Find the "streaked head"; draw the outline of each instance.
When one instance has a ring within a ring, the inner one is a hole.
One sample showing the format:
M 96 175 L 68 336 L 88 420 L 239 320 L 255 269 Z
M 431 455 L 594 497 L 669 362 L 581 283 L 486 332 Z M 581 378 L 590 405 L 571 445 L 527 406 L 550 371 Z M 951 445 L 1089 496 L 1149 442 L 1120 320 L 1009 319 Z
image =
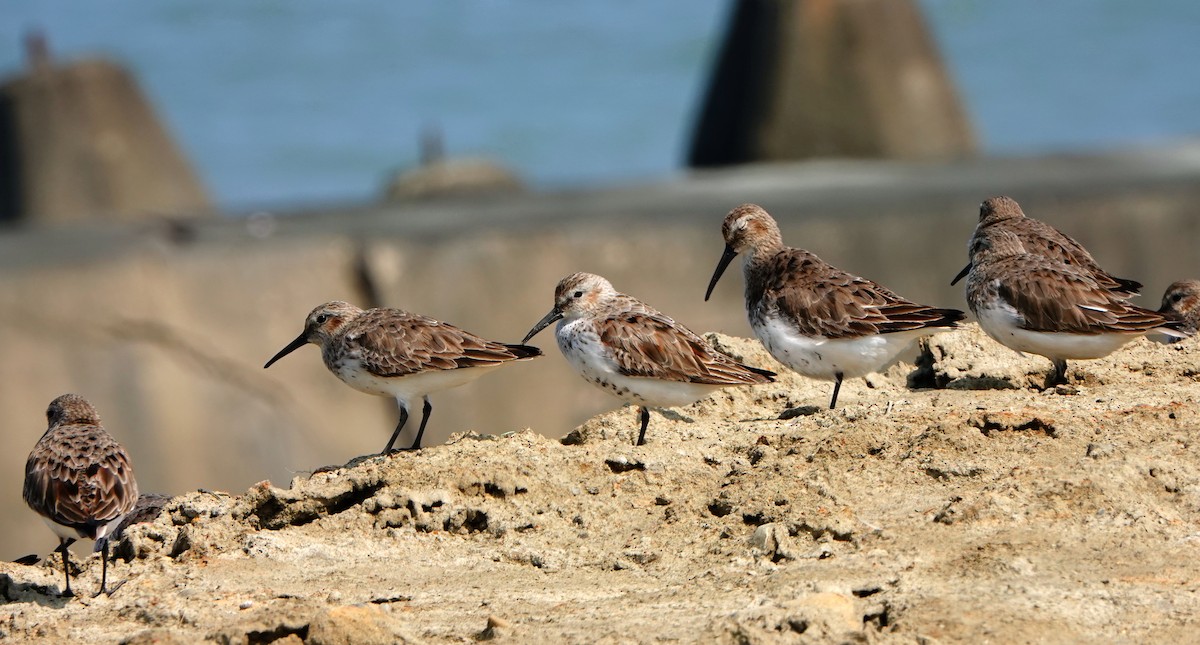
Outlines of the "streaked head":
M 81 396 L 68 393 L 58 397 L 51 402 L 46 411 L 47 420 L 50 427 L 61 425 L 99 425 L 101 422 L 97 411 L 88 401 Z
M 1007 196 L 997 196 L 986 199 L 980 204 L 979 219 L 981 223 L 985 221 L 992 222 L 1013 219 L 1018 219 L 1026 217 L 1017 201 Z
M 760 206 L 748 203 L 736 207 L 727 214 L 722 225 L 722 234 L 727 246 L 736 253 L 774 242 L 781 243 L 781 236 L 777 222 Z
M 1018 236 L 1011 231 L 1003 229 L 990 230 L 985 234 L 974 236 L 970 245 L 971 265 L 977 265 L 981 262 L 1017 255 L 1025 254 L 1026 250 Z
M 578 271 L 564 278 L 555 286 L 554 305 L 550 312 L 539 321 L 523 339 L 522 343 L 528 342 L 533 336 L 552 323 L 564 318 L 569 319 L 595 312 L 603 308 L 610 298 L 617 293 L 609 281 L 598 275 Z
M 1171 312 L 1185 318 L 1190 318 L 1200 317 L 1200 280 L 1184 280 L 1172 283 L 1166 290 L 1163 297 L 1159 313 Z
M 263 367 L 269 368 L 273 363 L 308 343 L 316 344 L 322 346 L 336 335 L 338 331 L 345 323 L 361 314 L 363 310 L 357 306 L 341 301 L 332 301 L 314 308 L 307 316 L 304 329 L 299 336 L 274 356 Z
M 726 246 L 713 274 L 705 294 L 705 300 L 707 301 L 720 278 L 728 266 L 737 255 L 746 250 L 772 250 L 782 247 L 782 237 L 776 221 L 761 207 L 755 204 L 746 203 L 736 207 L 727 214 L 722 225 L 722 233 Z

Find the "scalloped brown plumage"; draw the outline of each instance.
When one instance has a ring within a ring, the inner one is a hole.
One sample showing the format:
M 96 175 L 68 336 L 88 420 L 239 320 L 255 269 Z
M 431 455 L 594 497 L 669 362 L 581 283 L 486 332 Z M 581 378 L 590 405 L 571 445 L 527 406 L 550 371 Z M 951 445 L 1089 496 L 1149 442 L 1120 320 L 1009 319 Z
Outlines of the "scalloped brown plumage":
M 1172 337 L 1182 337 L 1181 322 L 1172 317 L 1130 304 L 1123 295 L 1104 286 L 1094 274 L 1079 265 L 1070 265 L 1038 253 L 1028 253 L 1020 235 L 1010 229 L 991 229 L 974 244 L 971 267 L 966 284 L 966 298 L 981 327 L 992 338 L 1016 351 L 1039 354 L 1051 360 L 1055 368 L 1046 385 L 1064 384 L 1068 359 L 1094 359 L 1106 356 L 1137 337 L 1152 332 Z
M 418 314 L 392 308 L 363 309 L 342 301 L 332 301 L 315 307 L 307 316 L 304 331 L 265 364 L 264 369 L 305 344 L 312 343 L 320 346 L 326 367 L 348 385 L 365 393 L 396 398 L 400 413 L 399 422 L 381 454 L 389 453 L 407 421 L 411 404 L 418 399 L 423 401 L 422 419 L 411 450 L 419 449 L 431 408 L 427 394 L 464 384 L 499 366 L 540 356 L 542 351 L 535 347 L 489 341 L 452 325 Z
M 634 297 L 616 291 L 604 277 L 587 273 L 574 273 L 561 280 L 556 287 L 554 308 L 525 336 L 525 342 L 551 323 L 562 319 L 556 330 L 556 339 L 562 353 L 585 379 L 625 401 L 640 406 L 640 428 L 637 444 L 643 445 L 649 418 L 648 407 L 674 407 L 692 403 L 722 387 L 759 384 L 773 381 L 774 373 L 740 363 L 713 348 L 694 332 Z
M 923 305 L 902 298 L 882 285 L 836 268 L 807 250 L 784 246 L 777 222 L 757 204 L 743 204 L 729 211 L 722 224 L 722 234 L 727 246 L 708 285 L 707 299 L 729 263 L 743 250 L 749 256 L 744 267 L 746 309 L 754 332 L 773 357 L 801 375 L 835 382 L 829 409 L 835 408 L 843 378 L 862 376 L 885 367 L 918 338 L 953 328 L 966 316 L 962 311 Z
M 28 506 L 44 518 L 60 539 L 59 551 L 63 554 L 66 582 L 64 595 L 71 595 L 67 548 L 78 538 L 96 540 L 103 550 L 102 593 L 106 591 L 107 537 L 125 515 L 133 509 L 138 497 L 138 488 L 128 455 L 118 442 L 104 429 L 95 408 L 83 397 L 73 394 L 65 394 L 52 401 L 46 412 L 49 426 L 28 456 L 22 495 Z
M 1015 234 L 1027 252 L 1070 266 L 1078 268 L 1091 275 L 1100 287 L 1110 290 L 1122 298 L 1137 296 L 1144 285 L 1134 280 L 1115 277 L 1100 267 L 1091 254 L 1082 244 L 1047 223 L 1027 217 L 1016 200 L 1006 196 L 996 196 L 985 200 L 980 204 L 979 221 L 968 244 L 968 257 L 975 256 L 977 245 L 993 231 L 1005 230 Z M 950 284 L 955 284 L 970 271 L 971 261 Z

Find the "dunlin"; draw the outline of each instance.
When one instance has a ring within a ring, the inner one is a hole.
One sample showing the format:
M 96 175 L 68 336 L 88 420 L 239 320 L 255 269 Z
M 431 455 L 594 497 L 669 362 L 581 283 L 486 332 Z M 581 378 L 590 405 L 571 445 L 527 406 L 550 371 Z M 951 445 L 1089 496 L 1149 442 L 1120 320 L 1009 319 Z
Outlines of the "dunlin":
M 58 550 L 62 555 L 66 580 L 63 596 L 71 596 L 68 547 L 81 537 L 93 540 L 102 548 L 102 579 L 99 593 L 106 593 L 106 571 L 109 550 L 107 536 L 134 507 L 138 498 L 138 489 L 131 463 L 124 449 L 103 427 L 96 409 L 83 398 L 74 394 L 65 394 L 52 401 L 47 410 L 48 427 L 27 458 L 23 494 L 25 502 L 42 517 L 59 538 Z
M 1019 352 L 1039 354 L 1051 360 L 1054 367 L 1046 386 L 1064 383 L 1068 360 L 1102 358 L 1139 336 L 1152 332 L 1171 337 L 1183 337 L 1180 322 L 1153 311 L 1132 305 L 1121 295 L 1102 285 L 1096 276 L 1081 266 L 1068 264 L 1042 255 L 1026 252 L 1020 236 L 1011 230 L 994 229 L 981 236 L 974 247 L 966 287 L 966 298 L 982 329 L 1000 343 Z
M 742 364 L 714 349 L 700 337 L 685 327 L 633 297 L 617 292 L 604 277 L 587 273 L 575 273 L 561 280 L 556 287 L 553 308 L 531 329 L 522 342 L 527 342 L 548 325 L 559 320 L 555 334 L 558 345 L 565 358 L 585 379 L 629 403 L 640 406 L 640 428 L 636 445 L 643 445 L 649 420 L 649 407 L 675 407 L 693 403 L 723 387 L 760 384 L 773 381 L 774 373 Z
M 396 398 L 400 414 L 398 424 L 381 454 L 390 453 L 406 423 L 412 403 L 423 400 L 422 419 L 410 450 L 419 449 L 431 409 L 429 393 L 463 385 L 502 365 L 539 356 L 542 352 L 536 347 L 505 344 L 487 340 L 456 327 L 425 316 L 391 308 L 362 309 L 342 301 L 332 301 L 316 307 L 307 317 L 303 333 L 264 364 L 266 369 L 284 356 L 309 343 L 320 346 L 325 366 L 346 384 L 364 393 Z
M 980 206 L 979 221 L 968 245 L 968 256 L 973 257 L 975 248 L 991 231 L 1004 229 L 1015 234 L 1027 253 L 1044 256 L 1054 261 L 1078 268 L 1092 275 L 1098 285 L 1125 298 L 1136 296 L 1144 285 L 1134 280 L 1114 277 L 1099 266 L 1091 255 L 1081 244 L 1052 226 L 1041 221 L 1027 217 L 1017 202 L 1009 197 L 999 196 L 986 199 Z M 950 283 L 955 285 L 972 270 L 970 261 Z
M 1173 283 L 1166 290 L 1163 297 L 1161 306 L 1158 312 L 1167 316 L 1174 316 L 1183 322 L 1178 330 L 1189 336 L 1195 335 L 1200 325 L 1200 280 L 1185 280 Z M 1182 339 L 1174 338 L 1170 342 Z
M 771 355 L 794 371 L 809 377 L 835 381 L 829 409 L 835 408 L 843 378 L 863 376 L 887 366 L 916 339 L 956 327 L 956 323 L 965 317 L 961 310 L 936 308 L 907 301 L 879 284 L 835 268 L 808 251 L 784 246 L 777 223 L 764 209 L 751 203 L 735 207 L 725 218 L 722 230 L 726 246 L 704 296 L 707 301 L 722 274 L 738 252 L 749 251 L 744 265 L 746 306 L 752 329 Z

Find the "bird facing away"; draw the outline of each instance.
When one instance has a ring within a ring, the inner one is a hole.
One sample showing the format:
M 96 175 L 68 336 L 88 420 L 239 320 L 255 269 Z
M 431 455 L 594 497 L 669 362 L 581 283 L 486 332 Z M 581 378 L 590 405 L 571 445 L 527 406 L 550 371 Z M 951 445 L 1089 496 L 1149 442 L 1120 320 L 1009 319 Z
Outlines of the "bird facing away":
M 1172 283 L 1165 291 L 1158 313 L 1168 316 L 1176 316 L 1182 323 L 1178 330 L 1189 336 L 1194 336 L 1200 326 L 1200 280 L 1185 280 Z M 1174 342 L 1182 339 L 1174 338 L 1167 342 Z
M 791 369 L 807 377 L 835 381 L 829 409 L 835 408 L 843 378 L 863 376 L 886 367 L 917 338 L 954 328 L 965 315 L 961 310 L 936 308 L 911 302 L 873 281 L 837 269 L 806 250 L 784 246 L 777 222 L 762 208 L 753 204 L 744 204 L 731 210 L 724 219 L 722 231 L 726 246 L 705 293 L 706 302 L 729 263 L 741 252 L 747 251 L 744 267 L 746 308 L 752 329 L 771 355 Z
M 66 583 L 63 596 L 73 596 L 70 584 L 68 547 L 80 538 L 93 539 L 102 550 L 102 579 L 99 593 L 107 593 L 106 574 L 108 555 L 108 537 L 125 515 L 133 509 L 138 497 L 138 489 L 129 457 L 117 441 L 103 428 L 97 411 L 86 399 L 74 394 L 64 394 L 50 403 L 47 410 L 48 428 L 32 450 L 26 463 L 23 497 L 28 506 L 42 517 L 59 538 L 58 551 L 62 554 Z
M 264 369 L 307 343 L 319 345 L 327 368 L 346 384 L 364 393 L 396 398 L 400 414 L 398 424 L 381 454 L 389 454 L 405 425 L 413 402 L 423 401 L 422 419 L 410 450 L 419 449 L 431 410 L 430 393 L 463 385 L 502 365 L 539 356 L 543 353 L 537 347 L 505 344 L 484 339 L 454 326 L 422 315 L 391 308 L 363 309 L 343 301 L 332 301 L 316 307 L 307 316 L 303 332 L 265 364 Z
M 1183 337 L 1179 321 L 1129 303 L 1119 294 L 1103 286 L 1096 277 L 1082 266 L 1067 264 L 1043 255 L 1027 253 L 1019 235 L 1011 230 L 996 229 L 983 234 L 974 248 L 966 286 L 966 298 L 982 329 L 993 339 L 1014 350 L 1042 355 L 1052 361 L 1054 368 L 1046 387 L 1064 383 L 1068 359 L 1094 359 L 1106 356 L 1137 337 L 1151 332 L 1171 337 Z
M 636 445 L 643 445 L 649 420 L 649 407 L 673 407 L 691 404 L 724 387 L 761 384 L 773 381 L 774 373 L 740 363 L 713 348 L 700 337 L 674 320 L 635 298 L 616 291 L 606 278 L 588 273 L 574 273 L 561 280 L 556 287 L 553 308 L 531 329 L 522 342 L 527 342 L 548 325 L 558 321 L 555 334 L 558 346 L 566 359 L 586 380 L 629 403 L 640 406 L 640 429 Z
M 1069 266 L 1077 267 L 1090 274 L 1102 288 L 1109 289 L 1121 297 L 1128 298 L 1138 295 L 1143 285 L 1137 281 L 1113 276 L 1097 265 L 1091 254 L 1079 243 L 1052 226 L 1039 220 L 1028 218 L 1015 200 L 1005 196 L 987 198 L 980 206 L 979 221 L 968 245 L 968 257 L 975 257 L 975 248 L 991 231 L 1003 229 L 1015 234 L 1027 253 L 1041 255 Z M 970 261 L 952 281 L 952 286 L 968 274 L 972 266 Z

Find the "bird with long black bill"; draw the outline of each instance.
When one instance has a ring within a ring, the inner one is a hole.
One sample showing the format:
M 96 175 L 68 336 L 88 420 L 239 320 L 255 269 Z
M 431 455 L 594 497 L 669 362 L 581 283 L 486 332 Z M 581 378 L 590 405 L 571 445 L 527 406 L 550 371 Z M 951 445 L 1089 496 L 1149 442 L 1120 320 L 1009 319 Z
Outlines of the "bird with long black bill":
M 417 400 L 422 402 L 422 417 L 410 450 L 419 450 L 432 408 L 428 394 L 462 385 L 504 365 L 541 356 L 542 351 L 535 347 L 489 341 L 454 326 L 422 315 L 391 308 L 363 309 L 343 301 L 332 301 L 314 308 L 306 318 L 304 331 L 265 364 L 264 369 L 304 345 L 311 343 L 320 346 L 325 366 L 347 385 L 364 393 L 394 397 L 399 407 L 399 421 L 380 455 L 391 452 L 409 417 L 411 407 Z
M 531 329 L 522 342 L 527 342 L 544 328 L 556 322 L 555 338 L 564 357 L 588 381 L 624 401 L 639 406 L 640 427 L 636 444 L 644 445 L 650 407 L 675 407 L 693 403 L 721 388 L 772 382 L 775 373 L 740 363 L 715 349 L 692 331 L 634 297 L 619 292 L 603 277 L 588 273 L 573 273 L 556 285 L 553 308 Z
M 878 371 L 896 360 L 899 354 L 918 338 L 955 328 L 965 315 L 962 311 L 917 304 L 872 281 L 838 269 L 808 251 L 784 246 L 777 222 L 760 206 L 745 203 L 729 212 L 722 223 L 722 234 L 726 245 L 705 293 L 706 302 L 726 269 L 738 253 L 747 252 L 744 268 L 746 309 L 753 332 L 774 358 L 801 375 L 835 382 L 829 408 L 835 408 L 843 380 Z

